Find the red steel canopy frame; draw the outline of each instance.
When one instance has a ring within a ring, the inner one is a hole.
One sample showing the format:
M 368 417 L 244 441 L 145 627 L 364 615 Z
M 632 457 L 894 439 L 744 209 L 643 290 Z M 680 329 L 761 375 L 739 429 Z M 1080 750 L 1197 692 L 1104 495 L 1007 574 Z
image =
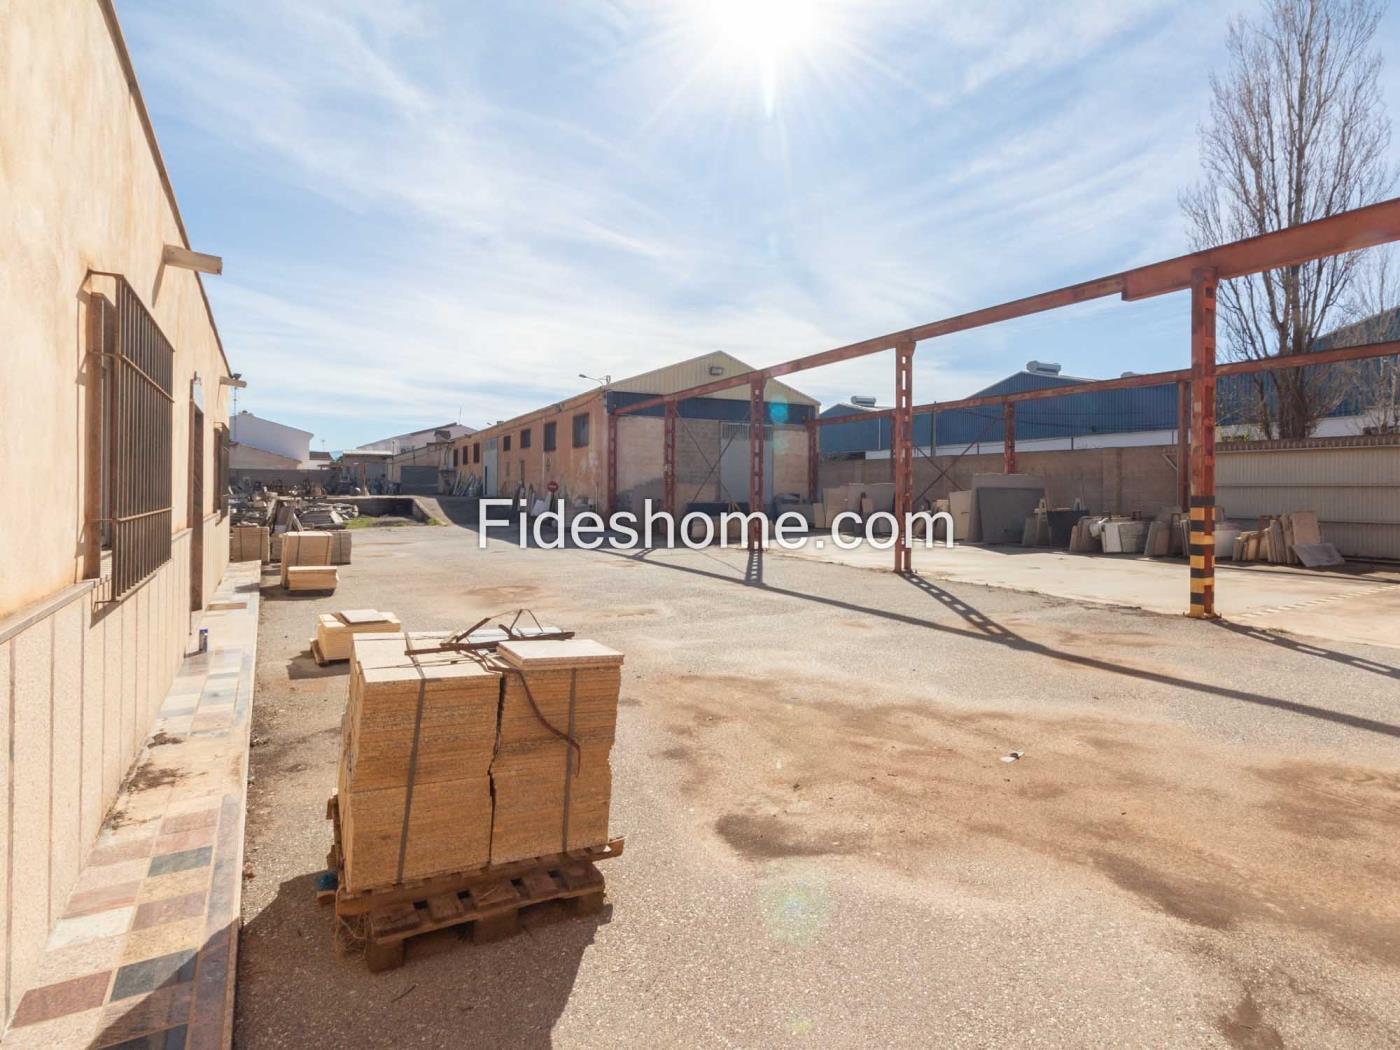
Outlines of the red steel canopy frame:
M 1014 470 L 1014 402 L 1093 391 L 1150 386 L 1170 382 L 1190 385 L 1190 456 L 1191 616 L 1205 618 L 1215 617 L 1213 580 L 1215 386 L 1217 376 L 1317 365 L 1400 354 L 1400 342 L 1383 342 L 1319 352 L 1216 364 L 1215 292 L 1219 282 L 1400 240 L 1400 197 L 1326 218 L 816 353 L 612 409 L 609 417 L 608 494 L 610 507 L 617 496 L 616 418 L 747 384 L 750 388 L 750 424 L 761 436 L 764 423 L 762 389 L 768 380 L 889 350 L 896 350 L 896 409 L 816 420 L 816 426 L 889 415 L 895 418 L 893 460 L 897 468 L 896 483 L 910 484 L 905 464 L 912 463 L 912 415 L 921 412 L 1001 404 L 1005 415 L 1005 463 Z M 987 396 L 912 406 L 911 350 L 918 342 L 1113 295 L 1132 301 L 1189 289 L 1191 293 L 1191 361 L 1188 369 L 1067 385 L 1013 394 Z M 911 572 L 904 519 L 896 515 L 895 572 Z M 751 456 L 751 492 L 762 493 L 762 453 Z M 666 471 L 674 475 L 674 446 L 668 442 Z M 750 530 L 750 547 L 757 545 L 757 530 Z

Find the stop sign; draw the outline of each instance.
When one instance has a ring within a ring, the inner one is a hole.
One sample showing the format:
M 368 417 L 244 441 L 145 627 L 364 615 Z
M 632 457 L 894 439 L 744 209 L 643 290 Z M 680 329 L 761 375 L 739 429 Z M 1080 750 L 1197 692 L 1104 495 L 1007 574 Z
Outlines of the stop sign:
M 555 493 L 558 489 L 558 483 L 552 480 L 547 483 L 546 489 L 551 493 Z

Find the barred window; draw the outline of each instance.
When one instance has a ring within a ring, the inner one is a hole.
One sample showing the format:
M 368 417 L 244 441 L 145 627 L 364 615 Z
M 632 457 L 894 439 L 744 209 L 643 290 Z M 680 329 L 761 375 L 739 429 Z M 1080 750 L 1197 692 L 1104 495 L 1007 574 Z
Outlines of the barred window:
M 479 464 L 481 459 L 481 447 L 479 442 L 473 444 L 473 456 L 472 460 L 474 464 Z
M 502 451 L 509 452 L 511 449 L 511 435 L 506 435 L 503 439 Z
M 520 449 L 522 450 L 530 448 L 532 444 L 532 432 L 530 428 L 524 428 L 520 434 Z
M 221 517 L 226 517 L 229 511 L 230 499 L 229 489 L 230 481 L 229 465 L 230 447 L 228 427 L 223 424 L 216 424 L 214 429 L 216 488 L 218 495 L 218 505 Z
M 548 422 L 543 425 L 543 451 L 548 452 L 555 451 L 557 443 L 557 422 Z
M 101 274 L 116 279 L 115 296 L 93 295 L 95 349 L 100 366 L 91 370 L 95 403 L 91 418 L 96 431 L 89 447 L 95 451 L 91 532 L 112 555 L 111 576 L 103 580 L 99 601 L 117 601 L 171 559 L 173 406 L 172 387 L 174 349 L 124 277 L 113 274 Z
M 572 422 L 572 431 L 573 447 L 577 448 L 586 447 L 589 443 L 589 429 L 590 417 L 587 413 L 574 416 Z

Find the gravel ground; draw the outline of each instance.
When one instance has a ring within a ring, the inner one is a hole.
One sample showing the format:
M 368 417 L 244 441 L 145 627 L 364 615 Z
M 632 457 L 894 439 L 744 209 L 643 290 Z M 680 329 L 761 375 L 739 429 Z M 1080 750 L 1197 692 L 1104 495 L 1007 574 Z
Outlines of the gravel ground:
M 1395 651 L 1247 635 L 1223 626 L 968 585 L 941 584 L 776 555 L 751 568 L 742 552 L 523 551 L 501 540 L 482 551 L 470 529 L 418 527 L 361 531 L 332 598 L 264 592 L 258 668 L 236 1043 L 247 1047 L 1062 1046 L 1373 1047 L 1400 1044 L 1400 688 Z M 334 787 L 345 665 L 317 669 L 306 649 L 317 612 L 367 606 L 395 611 L 410 629 L 458 628 L 487 613 L 523 605 L 627 654 L 614 769 L 613 829 L 628 836 L 625 856 L 604 865 L 611 904 L 602 916 L 540 926 L 498 945 L 474 946 L 449 935 L 412 946 L 405 968 L 376 976 L 336 948 L 332 915 L 312 899 L 330 837 L 323 804 Z

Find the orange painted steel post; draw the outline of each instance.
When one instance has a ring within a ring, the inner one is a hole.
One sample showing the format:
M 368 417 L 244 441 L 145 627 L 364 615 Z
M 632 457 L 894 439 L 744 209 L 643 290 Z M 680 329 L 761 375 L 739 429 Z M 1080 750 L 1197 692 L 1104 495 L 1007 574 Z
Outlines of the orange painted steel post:
M 618 509 L 617 501 L 618 495 L 618 416 L 613 411 L 608 411 L 605 404 L 607 415 L 607 470 L 606 505 L 609 515 L 615 514 Z
M 911 342 L 896 347 L 896 390 L 892 449 L 895 489 L 894 505 L 895 527 L 895 573 L 906 574 L 912 572 L 912 558 L 907 528 L 908 516 L 912 513 L 913 491 L 913 425 L 912 364 L 915 344 Z
M 818 427 L 816 419 L 809 419 L 806 424 L 807 436 L 808 478 L 809 501 L 815 505 L 819 499 L 819 477 L 820 457 Z
M 678 409 L 676 402 L 668 401 L 665 407 L 663 477 L 663 510 L 673 518 L 676 511 L 675 501 L 676 459 L 676 436 Z
M 750 484 L 748 549 L 752 551 L 760 549 L 762 532 L 758 519 L 754 514 L 763 513 L 764 469 L 764 384 L 762 376 L 755 376 L 750 382 Z
M 1190 384 L 1185 381 L 1178 381 L 1177 436 L 1177 459 L 1178 505 L 1184 512 L 1189 505 L 1190 489 L 1190 478 L 1188 429 L 1190 425 Z
M 1004 474 L 1013 474 L 1017 472 L 1016 444 L 1015 431 L 1015 402 L 1006 401 L 1003 408 L 1004 422 Z
M 1190 615 L 1196 618 L 1214 618 L 1215 428 L 1216 358 L 1216 299 L 1217 277 L 1215 270 L 1198 269 L 1192 273 L 1191 337 L 1191 490 L 1189 503 Z

